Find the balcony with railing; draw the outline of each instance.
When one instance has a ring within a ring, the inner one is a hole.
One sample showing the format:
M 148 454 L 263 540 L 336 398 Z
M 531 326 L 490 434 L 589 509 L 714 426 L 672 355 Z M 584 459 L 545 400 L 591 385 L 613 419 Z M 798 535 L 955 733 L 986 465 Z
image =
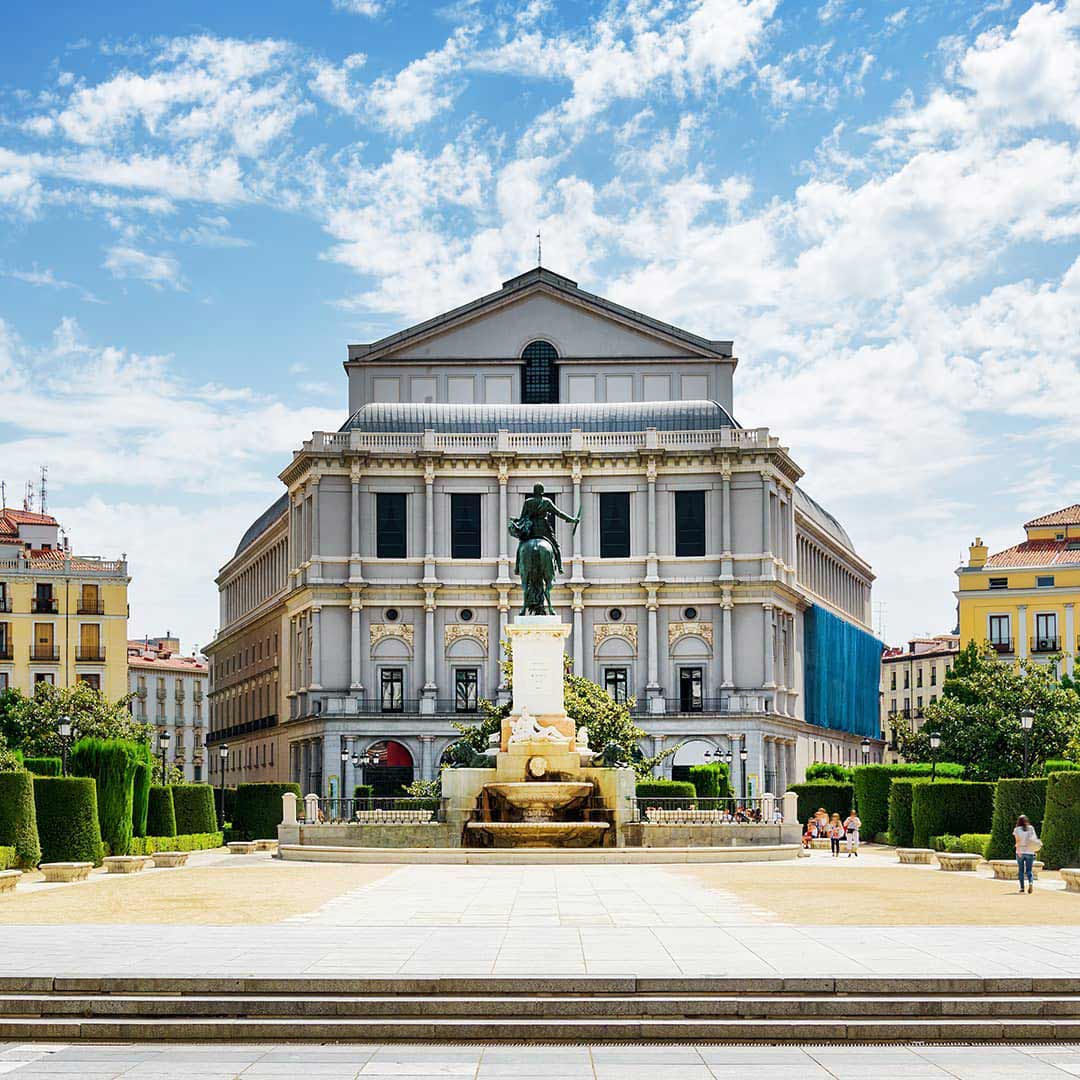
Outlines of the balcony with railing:
M 1049 654 L 1056 653 L 1061 651 L 1061 643 L 1059 637 L 1053 636 L 1035 637 L 1031 639 L 1030 646 L 1030 650 L 1032 654 Z
M 37 614 L 56 614 L 58 611 L 58 602 L 56 598 L 34 597 L 31 602 L 31 612 Z
M 80 663 L 105 663 L 106 653 L 104 645 L 98 644 L 96 645 L 79 645 L 76 649 L 76 661 Z
M 1014 639 L 1008 638 L 1006 639 L 997 639 L 990 642 L 991 647 L 997 654 L 1013 654 L 1015 651 L 1015 643 Z
M 30 647 L 30 660 L 34 662 L 46 662 L 55 663 L 59 661 L 59 650 L 57 646 L 53 645 L 47 645 L 35 644 Z
M 13 647 L 10 641 L 0 644 L 0 661 L 9 661 L 13 660 Z
M 11 613 L 12 609 L 12 602 L 10 597 L 6 596 L 0 596 L 0 613 Z
M 436 702 L 436 712 L 442 714 L 454 713 L 464 715 L 476 715 L 482 711 L 478 700 L 470 701 L 466 699 L 440 698 Z
M 85 599 L 80 597 L 77 603 L 77 614 L 82 615 L 105 615 L 105 609 L 103 600 L 99 599 Z

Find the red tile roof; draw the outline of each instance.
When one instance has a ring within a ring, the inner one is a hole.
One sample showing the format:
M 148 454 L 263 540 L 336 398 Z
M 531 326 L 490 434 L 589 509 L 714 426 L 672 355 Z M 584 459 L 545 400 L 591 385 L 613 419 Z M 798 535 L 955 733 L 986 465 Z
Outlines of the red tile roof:
M 206 674 L 208 667 L 206 662 L 195 657 L 170 655 L 167 659 L 152 651 L 147 651 L 140 646 L 128 646 L 128 667 L 145 667 L 160 670 L 185 671 L 194 674 Z
M 0 513 L 14 522 L 24 524 L 58 525 L 58 521 L 50 515 L 4 507 Z
M 1025 528 L 1061 525 L 1080 525 L 1080 503 L 1073 505 L 1031 520 L 1025 524 Z
M 1024 542 L 989 556 L 985 565 L 989 568 L 1047 567 L 1055 565 L 1080 564 L 1080 550 L 1069 550 L 1067 542 L 1044 539 Z

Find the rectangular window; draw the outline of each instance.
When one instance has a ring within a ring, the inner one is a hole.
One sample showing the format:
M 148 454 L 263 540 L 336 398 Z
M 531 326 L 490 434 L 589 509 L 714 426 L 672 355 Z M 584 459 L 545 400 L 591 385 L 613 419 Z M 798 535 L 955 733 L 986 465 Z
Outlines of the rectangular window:
M 455 711 L 461 713 L 471 713 L 476 712 L 478 705 L 478 669 L 472 668 L 460 668 L 455 670 Z
M 897 680 L 896 671 L 892 669 L 891 674 L 890 685 L 890 689 L 896 690 L 897 686 Z
M 890 713 L 895 715 L 897 710 L 897 699 L 893 698 L 890 702 Z
M 453 493 L 451 497 L 451 557 L 457 559 L 479 559 L 481 555 L 481 495 L 477 493 Z
M 404 708 L 403 686 L 404 682 L 404 668 L 385 668 L 380 671 L 380 707 L 382 712 L 403 712 Z
M 84 683 L 96 690 L 100 691 L 101 687 L 101 679 L 100 674 L 91 673 L 78 674 L 77 681 Z
M 0 660 L 9 660 L 13 659 L 11 624 L 7 623 L 0 623 Z
M 680 711 L 685 712 L 699 712 L 703 710 L 703 669 L 699 667 L 681 669 L 679 673 Z
M 675 495 L 675 555 L 681 557 L 705 556 L 706 550 L 706 493 L 702 491 L 677 491 Z
M 606 668 L 604 674 L 604 684 L 606 692 L 618 703 L 625 703 L 628 699 L 628 668 L 621 667 L 619 668 Z
M 5 672 L 0 672 L 0 693 L 9 689 L 9 675 Z
M 615 492 L 599 494 L 600 558 L 627 558 L 630 554 L 630 492 Z
M 1042 575 L 1036 577 L 1036 587 L 1043 588 L 1054 587 L 1055 581 L 1055 577 L 1052 575 Z
M 1038 613 L 1036 617 L 1036 637 L 1034 643 L 1034 650 L 1042 652 L 1052 652 L 1058 650 L 1057 619 L 1056 613 Z
M 1008 585 L 1008 577 L 992 577 L 988 579 L 988 588 L 993 589 L 1007 589 Z
M 929 685 L 932 687 L 937 685 L 937 673 L 936 666 L 932 666 L 930 670 L 930 676 Z
M 34 674 L 34 684 L 47 683 L 51 685 L 55 683 L 55 679 L 53 673 L 47 673 L 39 672 Z
M 917 688 L 921 688 L 923 685 L 923 670 L 920 666 L 916 673 L 917 678 L 916 683 Z
M 1006 615 L 991 615 L 988 620 L 988 630 L 990 643 L 999 651 L 1006 651 L 1010 645 L 1010 617 Z
M 904 673 L 903 686 L 904 689 L 910 689 L 910 669 L 905 669 Z
M 58 657 L 54 635 L 54 627 L 52 623 L 34 623 L 34 636 L 32 648 L 32 659 L 38 661 L 55 661 Z
M 405 558 L 407 554 L 407 495 L 403 493 L 381 493 L 376 494 L 376 555 L 380 558 Z
M 930 705 L 934 704 L 937 700 L 937 696 L 938 695 L 934 694 L 930 696 Z

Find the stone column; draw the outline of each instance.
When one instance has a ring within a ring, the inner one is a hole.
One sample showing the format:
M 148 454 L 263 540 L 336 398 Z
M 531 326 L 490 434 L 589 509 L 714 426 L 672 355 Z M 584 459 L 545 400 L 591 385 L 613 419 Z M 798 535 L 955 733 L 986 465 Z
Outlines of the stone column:
M 582 476 L 580 460 L 575 459 L 572 468 L 572 502 L 571 513 L 576 513 L 581 505 L 581 490 Z M 580 576 L 581 568 L 579 564 L 579 560 L 582 553 L 580 543 L 577 539 L 577 531 L 572 529 L 570 543 L 572 557 L 574 561 L 572 572 L 574 577 Z
M 655 458 L 650 458 L 647 463 L 647 536 L 648 544 L 646 577 L 652 579 L 658 577 L 656 505 L 657 464 Z
M 363 578 L 361 548 L 360 513 L 360 472 L 353 472 L 351 476 L 350 521 L 350 567 L 349 578 L 351 582 L 361 582 Z
M 733 565 L 731 547 L 731 475 L 729 469 L 724 465 L 721 477 L 721 539 L 722 557 L 721 576 L 727 578 L 733 576 Z
M 424 667 L 425 679 L 420 702 L 420 712 L 426 714 L 432 714 L 436 711 L 437 701 L 435 626 L 435 589 L 425 589 L 424 612 Z
M 311 664 L 311 677 L 310 690 L 321 690 L 321 607 L 312 607 L 311 611 L 312 623 Z
M 1029 654 L 1029 647 L 1027 623 L 1027 605 L 1022 604 L 1018 606 L 1018 626 L 1017 631 L 1018 637 L 1016 654 L 1021 658 L 1027 658 Z
M 1062 647 L 1065 654 L 1064 661 L 1064 669 L 1066 674 L 1072 675 L 1075 669 L 1075 654 L 1077 646 L 1074 611 L 1075 605 L 1070 602 L 1064 604 L 1065 640 Z
M 647 592 L 647 683 L 646 690 L 649 701 L 649 712 L 662 714 L 665 710 L 665 703 L 658 681 L 658 652 L 659 648 L 658 625 L 658 602 L 656 589 L 650 588 Z
M 584 674 L 583 665 L 584 642 L 583 637 L 583 590 L 579 587 L 573 587 L 572 592 L 573 626 L 572 639 L 573 673 L 579 677 Z
M 772 520 L 772 487 L 771 480 L 767 472 L 760 473 L 762 492 L 762 518 L 761 522 L 762 534 L 762 560 L 763 577 L 774 577 L 774 568 L 772 563 L 773 553 Z
M 509 515 L 508 506 L 508 471 L 504 462 L 500 462 L 498 478 L 499 486 L 499 517 L 498 526 L 499 542 L 498 555 L 499 559 L 498 576 L 501 579 L 508 576 L 508 547 L 509 537 L 507 525 Z
M 776 794 L 781 795 L 786 792 L 788 783 L 787 770 L 787 741 L 782 741 L 775 744 L 777 761 L 776 768 Z
M 291 792 L 285 792 L 282 796 L 282 819 L 281 824 L 287 826 L 295 826 L 297 823 L 297 797 L 295 793 Z
M 721 647 L 721 688 L 730 689 L 734 687 L 733 674 L 733 605 L 729 593 L 722 602 Z
M 319 477 L 315 475 L 312 479 L 311 511 L 311 567 L 310 576 L 311 580 L 322 580 L 322 569 L 320 559 L 320 523 L 319 492 L 320 488 Z
M 304 796 L 305 808 L 305 821 L 310 824 L 318 822 L 319 796 L 313 793 L 310 793 Z
M 763 620 L 764 672 L 763 689 L 775 689 L 775 659 L 773 615 L 774 609 L 772 604 L 762 604 Z
M 433 766 L 431 753 L 434 736 L 428 735 L 420 735 L 421 748 L 420 763 L 420 774 L 422 779 L 427 780 L 433 779 Z
M 435 576 L 434 559 L 434 503 L 433 488 L 435 476 L 434 463 L 428 460 L 425 464 L 425 542 L 424 558 L 425 562 L 424 575 L 425 580 L 433 580 Z
M 786 770 L 788 785 L 798 782 L 797 771 L 796 742 L 793 740 L 786 743 L 787 766 Z
M 663 752 L 666 736 L 662 734 L 652 735 L 652 756 L 657 756 Z M 659 778 L 663 778 L 666 761 L 660 761 L 653 769 L 653 775 Z
M 353 602 L 350 606 L 350 690 L 357 692 L 363 692 L 363 686 L 361 670 L 362 645 L 361 634 L 362 627 L 361 620 L 362 604 Z

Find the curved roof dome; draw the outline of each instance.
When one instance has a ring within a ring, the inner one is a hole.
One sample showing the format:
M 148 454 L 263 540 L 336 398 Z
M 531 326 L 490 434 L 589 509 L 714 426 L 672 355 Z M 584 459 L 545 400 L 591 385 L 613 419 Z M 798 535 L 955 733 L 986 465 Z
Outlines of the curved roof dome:
M 244 533 L 234 553 L 233 559 L 248 547 L 287 511 L 289 498 L 288 491 L 281 496 L 254 521 Z
M 796 487 L 796 505 L 801 512 L 854 553 L 855 547 L 846 531 L 840 524 L 836 518 L 812 498 L 800 487 Z
M 707 400 L 603 404 L 488 405 L 450 404 L 369 403 L 356 411 L 341 429 L 385 433 L 414 433 L 426 430 L 459 433 L 505 430 L 513 432 L 568 432 L 573 429 L 591 432 L 662 430 L 709 430 L 739 426 L 719 402 Z

